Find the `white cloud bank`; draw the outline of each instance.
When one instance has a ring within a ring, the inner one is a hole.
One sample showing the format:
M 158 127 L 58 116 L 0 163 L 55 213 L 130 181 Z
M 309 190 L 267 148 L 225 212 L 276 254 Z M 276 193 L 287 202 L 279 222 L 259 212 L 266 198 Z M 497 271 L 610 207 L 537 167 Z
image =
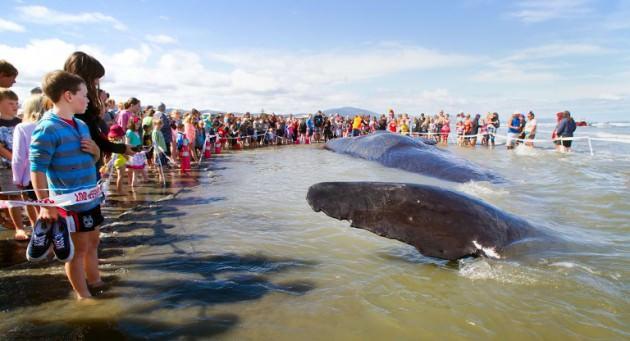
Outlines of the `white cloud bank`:
M 392 107 L 401 112 L 434 112 L 441 109 L 451 111 L 511 111 L 524 105 L 530 105 L 533 110 L 542 105 L 553 109 L 555 103 L 565 103 L 573 98 L 599 97 L 599 100 L 618 100 L 630 96 L 629 74 L 597 83 L 588 81 L 588 87 L 578 84 L 545 86 L 544 81 L 554 80 L 555 74 L 534 59 L 525 59 L 516 53 L 494 62 L 474 56 L 447 53 L 411 46 L 400 45 L 396 47 L 377 45 L 358 50 L 350 49 L 322 52 L 291 52 L 264 50 L 235 51 L 223 53 L 198 53 L 188 50 L 173 48 L 166 50 L 152 44 L 143 44 L 138 47 L 113 51 L 96 46 L 72 44 L 59 39 L 31 40 L 25 46 L 11 46 L 0 43 L 0 55 L 14 64 L 20 72 L 16 89 L 21 96 L 27 95 L 30 88 L 38 85 L 45 73 L 62 67 L 66 58 L 74 51 L 81 50 L 93 55 L 106 67 L 106 75 L 101 86 L 120 101 L 132 96 L 138 97 L 146 104 L 165 102 L 168 106 L 243 111 L 256 111 L 264 107 L 267 111 L 286 112 L 302 112 L 348 105 L 379 111 Z M 432 75 L 460 70 L 461 77 L 446 79 L 446 85 L 432 85 L 443 79 L 427 79 L 424 86 L 411 83 L 397 84 L 399 74 L 412 73 L 421 75 L 430 70 Z M 554 45 L 528 49 L 530 57 L 550 50 L 568 53 L 602 53 L 605 49 L 594 46 L 573 47 L 561 49 Z M 503 86 L 486 86 L 478 80 L 493 81 L 492 77 L 501 79 L 524 80 L 532 82 L 525 87 L 505 90 Z M 476 80 L 466 79 L 466 74 L 471 74 L 480 66 L 487 68 L 485 77 L 478 74 Z M 461 82 L 479 89 L 474 91 L 454 90 Z M 536 89 L 536 94 L 522 89 Z
M 6 31 L 11 32 L 23 32 L 25 31 L 24 27 L 14 22 L 0 18 L 0 32 Z
M 579 17 L 591 13 L 592 10 L 589 6 L 589 0 L 526 0 L 518 3 L 517 8 L 519 9 L 509 14 L 526 23 L 537 23 L 557 19 L 565 19 Z
M 546 82 L 559 80 L 565 77 L 559 73 L 566 64 L 564 61 L 571 60 L 576 57 L 583 57 L 602 56 L 615 52 L 611 49 L 592 44 L 570 43 L 553 43 L 534 47 L 526 48 L 519 51 L 506 57 L 493 60 L 487 63 L 483 70 L 474 75 L 472 79 L 476 81 L 485 82 L 510 83 L 527 82 Z
M 162 34 L 157 34 L 159 35 L 148 35 L 147 34 L 146 39 L 150 42 L 158 44 L 174 44 L 178 41 L 176 39 L 170 36 Z
M 256 110 L 262 106 L 270 110 L 299 111 L 345 104 L 351 101 L 355 103 L 364 99 L 349 88 L 363 81 L 409 71 L 459 67 L 472 64 L 477 58 L 408 46 L 375 46 L 364 51 L 342 50 L 330 52 L 304 53 L 289 53 L 265 50 L 253 51 L 237 51 L 220 54 L 200 54 L 187 50 L 175 49 L 163 50 L 144 43 L 141 47 L 110 52 L 95 46 L 79 46 L 57 39 L 33 40 L 24 46 L 16 47 L 0 44 L 0 55 L 14 63 L 20 71 L 19 85 L 27 89 L 36 86 L 46 72 L 62 67 L 67 56 L 77 49 L 95 55 L 108 71 L 101 85 L 116 97 L 138 96 L 147 103 L 166 102 L 170 104 L 185 107 L 191 106 L 239 111 Z M 207 66 L 218 64 L 226 66 L 218 69 Z
M 116 18 L 97 12 L 67 13 L 47 8 L 44 6 L 35 5 L 31 6 L 23 6 L 17 7 L 21 19 L 32 23 L 44 25 L 62 25 L 85 24 L 105 23 L 111 25 L 114 29 L 122 31 L 127 29 L 126 25 L 121 22 Z

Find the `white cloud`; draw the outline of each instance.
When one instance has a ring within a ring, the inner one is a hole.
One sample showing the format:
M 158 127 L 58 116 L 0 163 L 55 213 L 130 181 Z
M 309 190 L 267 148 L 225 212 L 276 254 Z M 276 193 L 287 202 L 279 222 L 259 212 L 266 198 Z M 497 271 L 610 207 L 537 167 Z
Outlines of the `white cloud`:
M 511 61 L 557 58 L 558 57 L 570 56 L 601 55 L 613 52 L 611 49 L 592 44 L 578 43 L 553 43 L 535 47 L 523 49 L 512 55 L 506 58 L 506 60 Z
M 24 27 L 14 22 L 0 18 L 0 32 L 6 31 L 13 32 L 23 32 L 25 31 Z
M 146 39 L 150 42 L 158 44 L 173 44 L 177 42 L 178 41 L 174 38 L 170 36 L 162 34 L 157 34 L 159 35 L 148 35 L 147 34 Z
M 496 63 L 493 68 L 478 73 L 472 77 L 473 80 L 483 82 L 504 82 L 508 83 L 529 82 L 544 82 L 556 80 L 560 78 L 556 73 L 529 69 L 512 63 Z
M 502 61 L 489 63 L 481 58 L 437 52 L 410 46 L 401 46 L 396 49 L 372 46 L 360 52 L 350 49 L 331 52 L 286 52 L 266 50 L 252 51 L 232 51 L 221 55 L 200 53 L 176 48 L 166 50 L 152 44 L 142 44 L 137 47 L 114 50 L 93 46 L 76 45 L 57 39 L 33 40 L 22 46 L 11 46 L 0 43 L 0 55 L 15 65 L 20 72 L 16 89 L 20 96 L 26 96 L 31 88 L 39 84 L 45 73 L 62 67 L 66 58 L 74 51 L 82 50 L 96 57 L 106 67 L 106 74 L 101 84 L 118 101 L 133 96 L 139 97 L 145 104 L 165 103 L 169 106 L 240 111 L 256 111 L 263 107 L 266 111 L 287 112 L 304 112 L 348 105 L 379 111 L 392 107 L 400 112 L 416 113 L 420 112 L 433 113 L 439 110 L 481 112 L 492 110 L 504 112 L 518 108 L 544 113 L 543 108 L 568 108 L 576 110 L 594 101 L 576 102 L 581 98 L 599 98 L 609 100 L 630 94 L 630 73 L 616 75 L 612 78 L 594 79 L 572 82 L 563 82 L 543 64 L 536 64 L 526 60 Z M 474 70 L 482 61 L 487 66 L 486 75 L 477 75 L 483 81 L 508 80 L 521 82 L 496 86 L 489 84 L 479 85 L 459 76 L 455 79 L 442 79 L 434 74 L 440 69 Z M 401 73 L 410 73 L 418 70 L 433 70 L 431 78 L 399 84 L 395 77 Z M 625 102 L 618 100 L 616 106 L 623 106 Z M 573 102 L 581 104 L 566 106 Z
M 496 59 L 487 63 L 486 67 L 472 77 L 473 80 L 484 82 L 545 82 L 558 80 L 562 78 L 561 73 L 566 68 L 570 66 L 567 61 L 576 57 L 605 55 L 613 52 L 613 50 L 593 44 L 577 43 L 555 43 L 522 49 L 506 57 Z
M 589 13 L 592 11 L 589 5 L 590 0 L 525 0 L 527 1 L 522 1 L 516 6 L 520 9 L 509 14 L 526 23 L 535 23 L 542 22 L 554 19 L 563 19 L 579 17 Z
M 610 101 L 619 101 L 624 99 L 625 97 L 621 95 L 617 94 L 609 93 L 603 93 L 596 97 L 599 99 Z
M 91 53 L 98 52 L 97 48 L 90 46 L 81 45 L 77 46 L 58 39 L 50 39 L 46 40 L 33 40 L 22 47 L 14 47 L 6 45 L 0 43 L 0 56 L 13 64 L 18 69 L 19 73 L 17 86 L 21 85 L 31 88 L 38 85 L 45 73 L 53 70 L 62 69 L 66 58 L 73 52 L 77 50 L 82 50 Z
M 47 8 L 48 7 L 35 5 L 33 6 L 24 6 L 16 7 L 22 19 L 34 23 L 52 25 L 70 25 L 79 23 L 84 24 L 105 23 L 110 24 L 114 29 L 123 31 L 127 29 L 126 25 L 125 25 L 116 18 L 97 12 L 67 13 Z
M 422 70 L 465 66 L 474 63 L 479 58 L 463 55 L 442 53 L 434 50 L 398 45 L 400 46 L 371 46 L 362 51 L 342 50 L 313 53 L 286 53 L 278 51 L 266 51 L 256 50 L 209 54 L 211 59 L 232 65 L 237 68 L 248 70 L 266 70 L 285 79 L 289 79 L 293 83 L 307 82 L 313 84 L 336 84 L 364 80 L 407 71 Z

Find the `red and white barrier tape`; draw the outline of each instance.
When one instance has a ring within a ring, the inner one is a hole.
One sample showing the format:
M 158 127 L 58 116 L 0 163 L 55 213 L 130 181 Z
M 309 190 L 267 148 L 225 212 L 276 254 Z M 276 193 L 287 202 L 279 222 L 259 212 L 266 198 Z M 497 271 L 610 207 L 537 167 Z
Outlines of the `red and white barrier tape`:
M 103 192 L 100 186 L 96 186 L 91 188 L 79 190 L 64 194 L 55 195 L 45 199 L 32 201 L 28 200 L 0 200 L 0 209 L 15 207 L 31 206 L 54 207 L 62 207 L 91 202 L 104 196 Z

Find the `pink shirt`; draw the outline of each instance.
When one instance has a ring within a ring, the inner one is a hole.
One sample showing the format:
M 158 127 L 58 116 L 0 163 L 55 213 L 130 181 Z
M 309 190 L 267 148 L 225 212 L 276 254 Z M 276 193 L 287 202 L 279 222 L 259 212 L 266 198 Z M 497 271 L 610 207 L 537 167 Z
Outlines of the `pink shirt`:
M 122 110 L 124 111 L 119 112 L 118 116 L 116 120 L 116 123 L 123 128 L 124 131 L 128 130 L 127 129 L 127 125 L 129 120 L 132 115 L 132 113 L 131 112 L 127 110 Z
M 185 134 L 188 139 L 191 142 L 189 143 L 194 143 L 196 135 L 195 125 L 188 123 L 184 123 L 184 128 Z

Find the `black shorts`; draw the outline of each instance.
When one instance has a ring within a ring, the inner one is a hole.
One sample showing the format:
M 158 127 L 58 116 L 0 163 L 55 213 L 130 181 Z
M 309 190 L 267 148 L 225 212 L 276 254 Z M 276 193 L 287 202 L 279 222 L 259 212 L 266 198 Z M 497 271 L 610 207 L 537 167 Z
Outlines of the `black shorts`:
M 28 186 L 27 186 L 23 189 L 28 191 L 24 193 L 28 194 L 27 195 L 29 199 L 34 200 L 38 200 L 37 196 L 36 195 L 35 191 L 33 191 L 32 183 L 29 182 Z
M 572 144 L 572 140 L 562 140 L 562 145 L 567 148 L 570 148 Z
M 59 209 L 59 212 L 62 217 L 67 217 L 68 220 L 72 220 L 74 224 L 74 232 L 88 232 L 95 231 L 100 224 L 105 220 L 102 214 L 100 204 L 94 208 L 87 211 L 81 212 L 75 212 Z

